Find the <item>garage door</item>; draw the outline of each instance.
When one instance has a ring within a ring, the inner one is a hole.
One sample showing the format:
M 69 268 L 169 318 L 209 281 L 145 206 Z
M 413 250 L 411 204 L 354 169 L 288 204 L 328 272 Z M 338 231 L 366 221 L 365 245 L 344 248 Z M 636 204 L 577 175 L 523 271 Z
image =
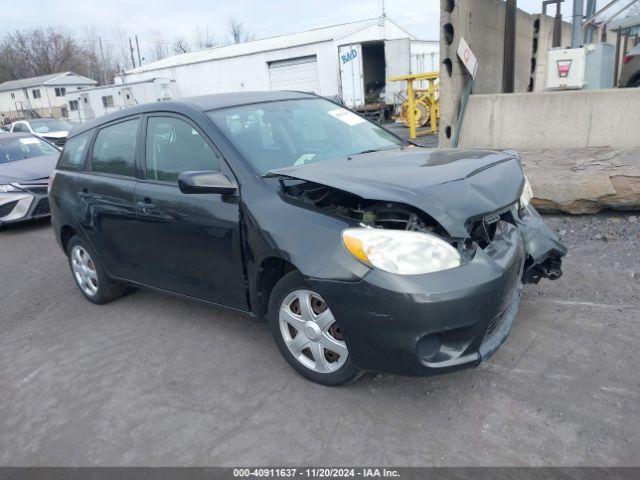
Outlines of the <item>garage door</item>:
M 313 56 L 303 57 L 272 62 L 269 63 L 269 73 L 271 86 L 271 90 L 294 90 L 319 93 L 318 71 L 317 64 L 317 56 Z

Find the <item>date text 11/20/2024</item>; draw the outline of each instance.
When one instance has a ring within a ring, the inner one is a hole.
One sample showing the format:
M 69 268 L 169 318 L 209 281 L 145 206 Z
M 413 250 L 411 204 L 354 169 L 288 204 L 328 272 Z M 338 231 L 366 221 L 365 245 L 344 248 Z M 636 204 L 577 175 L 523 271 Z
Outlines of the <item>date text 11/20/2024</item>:
M 236 478 L 399 478 L 400 474 L 397 469 L 383 468 L 333 468 L 328 467 L 324 468 L 241 468 L 233 469 L 233 477 Z

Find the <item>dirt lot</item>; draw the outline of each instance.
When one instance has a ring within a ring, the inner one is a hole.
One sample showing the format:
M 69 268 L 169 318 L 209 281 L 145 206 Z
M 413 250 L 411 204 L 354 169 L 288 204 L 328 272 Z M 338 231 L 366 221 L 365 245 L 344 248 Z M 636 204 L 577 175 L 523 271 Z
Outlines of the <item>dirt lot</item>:
M 562 280 L 528 287 L 516 325 L 504 346 L 486 363 L 476 369 L 441 377 L 417 378 L 377 375 L 345 388 L 331 389 L 311 384 L 295 374 L 280 357 L 266 327 L 247 318 L 151 292 L 138 292 L 106 306 L 95 306 L 81 298 L 47 222 L 10 228 L 0 232 L 0 465 L 240 465 L 295 464 L 336 465 L 639 465 L 640 423 L 640 226 L 637 215 L 601 215 L 590 217 L 546 217 L 570 247 Z

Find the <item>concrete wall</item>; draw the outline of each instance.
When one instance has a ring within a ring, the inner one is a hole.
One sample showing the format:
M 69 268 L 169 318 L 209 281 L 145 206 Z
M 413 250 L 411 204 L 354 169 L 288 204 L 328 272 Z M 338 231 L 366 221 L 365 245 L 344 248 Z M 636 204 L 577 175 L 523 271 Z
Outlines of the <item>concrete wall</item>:
M 594 146 L 614 146 L 618 148 L 631 148 L 640 147 L 640 128 L 637 123 L 640 110 L 640 89 L 612 89 L 606 90 L 576 91 L 512 94 L 475 95 L 471 97 L 462 127 L 459 146 L 467 148 L 508 148 L 525 149 L 578 148 Z
M 449 146 L 454 135 L 455 123 L 468 76 L 456 53 L 457 47 L 461 37 L 465 38 L 478 58 L 479 67 L 474 86 L 474 94 L 498 93 L 502 91 L 503 56 L 505 12 L 505 0 L 441 0 L 441 29 L 440 58 L 442 63 L 448 58 L 452 63 L 452 73 L 450 77 L 441 62 L 441 107 L 440 140 L 441 146 Z M 515 92 L 526 92 L 530 84 L 533 23 L 531 16 L 522 10 L 518 10 L 516 18 L 516 49 Z M 449 43 L 445 34 L 448 23 L 454 28 L 453 42 Z
M 532 72 L 532 91 L 537 92 L 544 92 L 546 73 L 547 51 L 552 47 L 553 41 L 554 17 L 540 14 L 532 16 L 534 28 L 534 35 L 537 41 L 536 50 L 532 52 L 532 58 L 535 63 L 535 67 Z M 561 35 L 561 46 L 569 46 L 571 41 L 571 24 L 566 22 L 562 22 Z M 539 30 L 535 33 L 535 27 Z

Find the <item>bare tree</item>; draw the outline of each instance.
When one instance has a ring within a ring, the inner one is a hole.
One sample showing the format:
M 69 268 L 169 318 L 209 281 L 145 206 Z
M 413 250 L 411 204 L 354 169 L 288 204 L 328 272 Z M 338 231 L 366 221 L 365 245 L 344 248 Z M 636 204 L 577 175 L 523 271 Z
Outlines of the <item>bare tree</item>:
M 173 50 L 175 54 L 181 54 L 186 53 L 191 51 L 191 48 L 188 42 L 185 38 L 179 37 L 175 39 L 173 46 Z
M 243 22 L 233 17 L 229 19 L 229 29 L 228 31 L 231 37 L 233 43 L 237 44 L 245 42 L 253 39 L 253 36 L 251 35 L 245 30 Z
M 154 61 L 160 60 L 169 56 L 170 54 L 169 43 L 164 36 L 161 31 L 156 31 L 153 35 L 149 42 L 150 44 L 150 52 L 151 60 Z
M 93 72 L 91 66 L 98 62 L 94 51 L 74 40 L 66 30 L 49 27 L 21 31 L 17 31 L 7 36 L 0 46 L 0 79 L 4 80 L 43 75 L 67 71 L 73 71 L 80 74 L 87 75 Z
M 200 27 L 196 26 L 194 30 L 193 37 L 193 42 L 195 47 L 199 49 L 210 48 L 216 46 L 215 38 L 209 31 L 208 27 L 201 29 Z

